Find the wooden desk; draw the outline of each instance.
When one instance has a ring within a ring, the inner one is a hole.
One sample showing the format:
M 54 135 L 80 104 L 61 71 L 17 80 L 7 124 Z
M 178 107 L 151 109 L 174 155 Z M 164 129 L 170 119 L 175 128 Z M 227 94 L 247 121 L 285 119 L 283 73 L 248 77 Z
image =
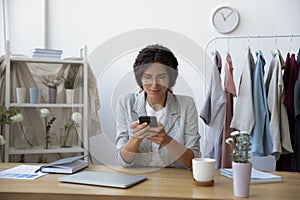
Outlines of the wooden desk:
M 141 173 L 149 178 L 145 181 L 128 189 L 120 189 L 104 187 L 64 183 L 58 182 L 58 178 L 65 175 L 53 174 L 49 174 L 38 179 L 34 180 L 22 180 L 0 179 L 0 200 L 18 199 L 27 200 L 53 199 L 64 200 L 87 200 L 98 199 L 96 200 L 107 199 L 117 200 L 124 199 L 128 200 L 147 199 L 210 199 L 234 199 L 232 184 L 232 180 L 217 173 L 215 180 L 215 185 L 211 187 L 205 187 L 195 186 L 192 181 L 192 172 L 182 169 L 176 169 L 167 168 L 152 172 Z M 250 192 L 250 199 L 270 199 L 274 200 L 279 199 L 300 199 L 300 173 L 286 172 L 275 172 L 283 177 L 283 182 L 279 183 L 272 183 L 251 185 Z M 95 165 L 85 169 L 91 171 L 99 171 L 120 173 L 110 168 L 99 165 Z M 7 169 L 19 165 L 19 163 L 0 163 L 0 171 Z

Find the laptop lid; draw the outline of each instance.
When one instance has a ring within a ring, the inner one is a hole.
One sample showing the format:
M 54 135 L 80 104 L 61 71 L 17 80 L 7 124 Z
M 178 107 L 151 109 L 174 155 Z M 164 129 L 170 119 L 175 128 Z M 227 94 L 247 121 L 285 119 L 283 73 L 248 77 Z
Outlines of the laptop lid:
M 80 184 L 84 184 L 102 186 L 110 187 L 123 188 L 127 188 L 132 186 L 148 178 L 145 176 L 140 176 L 124 174 L 116 174 L 104 172 L 84 171 L 83 172 L 79 172 L 75 174 L 61 177 L 59 179 L 60 182 L 76 183 Z

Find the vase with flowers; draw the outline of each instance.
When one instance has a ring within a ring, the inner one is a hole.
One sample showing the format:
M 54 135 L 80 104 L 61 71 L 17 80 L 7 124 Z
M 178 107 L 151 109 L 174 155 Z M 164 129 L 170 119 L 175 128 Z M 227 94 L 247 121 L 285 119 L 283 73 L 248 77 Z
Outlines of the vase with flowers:
M 50 112 L 47 108 L 42 108 L 40 111 L 40 115 L 43 119 L 44 117 L 45 129 L 45 149 L 49 149 L 51 146 L 50 147 L 51 142 L 50 137 L 50 130 L 52 125 L 56 119 L 57 118 L 53 117 L 49 120 L 49 117 L 51 113 Z
M 64 126 L 64 128 L 61 128 L 60 132 L 61 140 L 60 138 L 61 143 L 61 147 L 71 147 L 72 145 L 72 140 L 73 136 L 72 131 L 76 131 L 75 132 L 78 136 L 78 129 L 80 126 L 81 118 L 82 120 L 82 115 L 78 112 L 74 112 L 71 117 L 71 118 L 67 120 L 67 122 Z
M 0 116 L 1 126 L 0 130 L 2 131 L 2 126 L 5 124 L 17 124 L 21 133 L 21 135 L 20 136 L 15 138 L 15 141 L 20 141 L 17 143 L 21 145 L 15 145 L 16 148 L 29 148 L 33 147 L 32 138 L 32 131 L 26 131 L 29 130 L 25 127 L 24 127 L 22 123 L 24 118 L 22 114 L 21 113 L 21 109 L 14 107 L 4 108 L 6 107 L 1 106 L 0 109 Z M 5 141 L 4 139 L 3 137 L 3 141 Z
M 46 86 L 47 86 L 49 90 L 49 103 L 56 103 L 57 91 L 58 86 L 64 81 L 64 79 L 63 75 L 59 75 L 61 74 L 57 75 L 46 75 L 42 76 L 43 80 L 42 83 Z
M 15 142 L 14 143 L 16 148 L 25 149 L 34 147 L 33 146 L 32 141 L 33 131 L 31 126 L 29 125 L 23 126 L 22 122 L 23 120 L 23 115 L 20 113 L 16 113 L 15 115 L 11 117 L 12 124 L 13 123 L 14 123 L 18 124 L 20 129 L 21 135 L 15 138 Z
M 232 151 L 232 155 L 231 153 L 233 159 L 232 163 L 233 179 L 233 184 L 234 196 L 239 197 L 247 197 L 249 196 L 250 188 L 251 174 L 252 168 L 252 163 L 248 161 L 249 157 L 249 153 L 251 144 L 250 142 L 250 138 L 249 134 L 245 131 L 235 131 L 230 134 L 234 138 L 229 138 L 225 141 L 230 145 Z

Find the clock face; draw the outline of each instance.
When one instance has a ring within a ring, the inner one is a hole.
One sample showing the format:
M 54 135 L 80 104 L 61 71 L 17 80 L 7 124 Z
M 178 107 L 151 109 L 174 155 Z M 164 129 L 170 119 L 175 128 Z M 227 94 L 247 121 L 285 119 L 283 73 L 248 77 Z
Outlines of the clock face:
M 214 13 L 212 17 L 212 21 L 213 25 L 218 32 L 223 33 L 228 33 L 234 30 L 238 25 L 239 21 L 239 17 L 238 13 L 234 8 L 230 7 L 219 7 Z

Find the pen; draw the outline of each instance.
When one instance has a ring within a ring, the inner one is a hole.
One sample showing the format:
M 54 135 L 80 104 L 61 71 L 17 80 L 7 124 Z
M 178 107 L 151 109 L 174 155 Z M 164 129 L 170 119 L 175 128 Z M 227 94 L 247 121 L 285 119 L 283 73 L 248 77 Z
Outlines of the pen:
M 37 169 L 34 173 L 38 173 L 41 169 L 41 167 Z

